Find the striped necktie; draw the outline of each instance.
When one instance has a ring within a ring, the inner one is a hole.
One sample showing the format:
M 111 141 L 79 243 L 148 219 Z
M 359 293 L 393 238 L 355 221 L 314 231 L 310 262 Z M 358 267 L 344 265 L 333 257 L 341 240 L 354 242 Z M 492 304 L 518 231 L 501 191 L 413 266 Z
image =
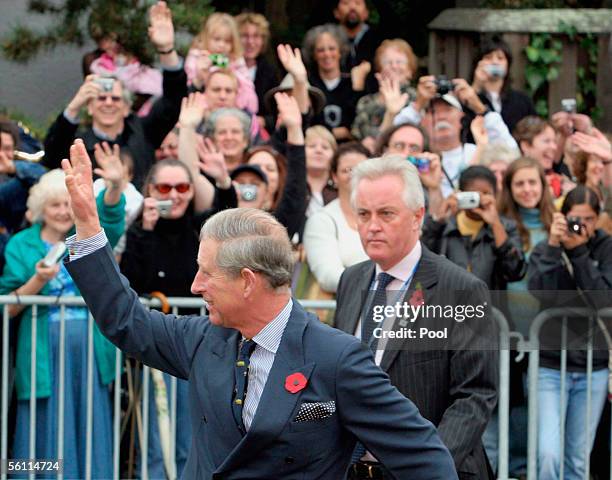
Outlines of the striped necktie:
M 244 435 L 246 432 L 242 417 L 243 407 L 245 401 L 248 383 L 248 374 L 250 361 L 250 357 L 256 347 L 256 343 L 252 340 L 243 338 L 240 343 L 238 357 L 235 364 L 235 380 L 234 397 L 232 403 L 232 409 L 234 418 L 239 429 Z

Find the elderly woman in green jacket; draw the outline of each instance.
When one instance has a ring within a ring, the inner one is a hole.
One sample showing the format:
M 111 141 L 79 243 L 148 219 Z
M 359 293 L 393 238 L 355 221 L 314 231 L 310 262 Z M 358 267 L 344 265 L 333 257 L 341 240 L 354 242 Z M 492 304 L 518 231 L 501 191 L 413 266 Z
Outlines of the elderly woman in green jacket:
M 60 306 L 31 308 L 12 304 L 8 310 L 11 317 L 21 317 L 18 328 L 15 384 L 18 398 L 16 430 L 13 455 L 17 458 L 58 458 L 57 443 L 59 396 Z M 0 282 L 0 292 L 4 294 L 63 296 L 79 296 L 79 292 L 61 261 L 50 266 L 44 265 L 43 260 L 51 248 L 74 232 L 73 216 L 62 170 L 53 170 L 42 176 L 38 184 L 32 187 L 27 201 L 28 213 L 32 226 L 16 234 L 9 240 L 5 252 L 6 263 Z M 85 478 L 88 311 L 82 307 L 66 307 L 64 311 L 65 326 L 64 441 L 63 453 L 65 478 Z M 114 378 L 114 348 L 94 326 L 93 412 L 92 478 L 112 478 L 112 438 L 111 417 L 112 407 L 107 386 Z M 110 243 L 115 245 L 125 229 L 125 201 L 121 176 L 113 160 L 98 172 L 107 179 L 107 189 L 100 193 L 97 200 L 98 211 Z M 36 451 L 31 455 L 29 448 L 32 328 L 36 321 Z

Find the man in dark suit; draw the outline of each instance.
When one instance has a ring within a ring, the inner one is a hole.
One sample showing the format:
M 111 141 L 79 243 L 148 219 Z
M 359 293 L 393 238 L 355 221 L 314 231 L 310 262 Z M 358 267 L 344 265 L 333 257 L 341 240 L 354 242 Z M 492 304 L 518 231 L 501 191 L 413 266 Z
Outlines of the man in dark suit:
M 371 352 L 350 336 L 325 326 L 291 299 L 290 288 L 294 257 L 286 231 L 269 213 L 253 209 L 226 210 L 212 217 L 202 228 L 197 273 L 191 289 L 208 303 L 208 317 L 179 317 L 146 310 L 119 271 L 99 223 L 92 189 L 91 164 L 81 139 L 71 147 L 70 161 L 62 161 L 75 218 L 76 236 L 67 240 L 70 253 L 68 267 L 102 332 L 123 351 L 150 366 L 189 381 L 193 440 L 183 479 L 339 479 L 344 476 L 357 439 L 380 459 L 396 479 L 446 480 L 457 479 L 451 457 L 432 424 L 421 417 L 417 409 L 391 385 L 387 376 L 374 364 Z
M 353 170 L 353 205 L 357 212 L 359 233 L 365 250 L 371 260 L 352 266 L 344 272 L 338 287 L 335 327 L 358 336 L 374 350 L 376 362 L 388 375 L 400 392 L 415 403 L 423 415 L 438 427 L 441 437 L 451 452 L 460 478 L 492 478 L 481 440 L 482 435 L 496 401 L 497 368 L 495 324 L 490 316 L 461 320 L 458 313 L 451 319 L 433 318 L 417 315 L 414 323 L 406 322 L 404 313 L 374 318 L 375 306 L 381 304 L 389 306 L 395 302 L 406 302 L 410 305 L 489 305 L 487 287 L 484 283 L 444 258 L 434 254 L 421 245 L 419 238 L 424 211 L 423 193 L 416 168 L 402 157 L 394 155 L 364 162 Z M 420 334 L 421 327 L 448 333 L 446 339 L 428 343 L 427 337 L 393 338 L 393 334 L 402 331 L 407 325 Z M 366 465 L 377 470 L 375 453 L 356 450 L 351 478 L 369 478 L 358 474 Z M 384 469 L 380 468 L 380 478 L 386 478 Z

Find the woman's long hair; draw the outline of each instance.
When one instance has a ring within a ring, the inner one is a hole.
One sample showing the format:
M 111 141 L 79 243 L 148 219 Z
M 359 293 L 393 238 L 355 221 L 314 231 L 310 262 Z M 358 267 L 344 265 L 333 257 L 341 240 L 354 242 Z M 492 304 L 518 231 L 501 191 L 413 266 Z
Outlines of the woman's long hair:
M 540 210 L 540 219 L 546 230 L 550 230 L 553 214 L 555 210 L 552 198 L 545 175 L 543 168 L 536 160 L 528 157 L 521 157 L 509 165 L 503 179 L 503 186 L 498 205 L 498 210 L 500 214 L 512 219 L 516 222 L 523 247 L 525 252 L 530 250 L 531 246 L 529 231 L 524 224 L 521 216 L 519 212 L 519 207 L 512 195 L 511 185 L 514 175 L 520 170 L 526 168 L 533 168 L 537 170 L 542 187 L 542 195 L 536 208 Z

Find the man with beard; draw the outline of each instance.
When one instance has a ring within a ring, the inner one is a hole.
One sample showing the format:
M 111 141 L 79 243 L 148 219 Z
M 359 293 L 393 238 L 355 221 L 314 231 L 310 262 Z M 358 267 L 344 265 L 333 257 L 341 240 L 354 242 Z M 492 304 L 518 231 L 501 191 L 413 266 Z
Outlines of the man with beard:
M 478 164 L 481 151 L 487 143 L 503 144 L 513 149 L 518 149 L 516 142 L 510 133 L 501 116 L 484 105 L 472 87 L 463 79 L 453 79 L 449 92 L 440 91 L 435 76 L 424 76 L 419 79 L 416 100 L 400 111 L 393 121 L 395 125 L 407 122 L 421 125 L 429 135 L 431 150 L 440 154 L 442 158 L 442 195 L 447 198 L 458 186 L 458 180 L 461 172 L 471 165 Z M 470 127 L 475 143 L 464 142 L 462 134 L 462 119 L 465 115 L 464 107 L 472 111 L 477 115 Z
M 365 0 L 339 0 L 337 6 L 333 12 L 336 19 L 346 32 L 349 38 L 350 44 L 350 50 L 343 63 L 342 68 L 342 72 L 349 72 L 354 67 L 361 64 L 364 61 L 372 63 L 375 51 L 381 41 L 380 37 L 366 22 L 369 15 Z

